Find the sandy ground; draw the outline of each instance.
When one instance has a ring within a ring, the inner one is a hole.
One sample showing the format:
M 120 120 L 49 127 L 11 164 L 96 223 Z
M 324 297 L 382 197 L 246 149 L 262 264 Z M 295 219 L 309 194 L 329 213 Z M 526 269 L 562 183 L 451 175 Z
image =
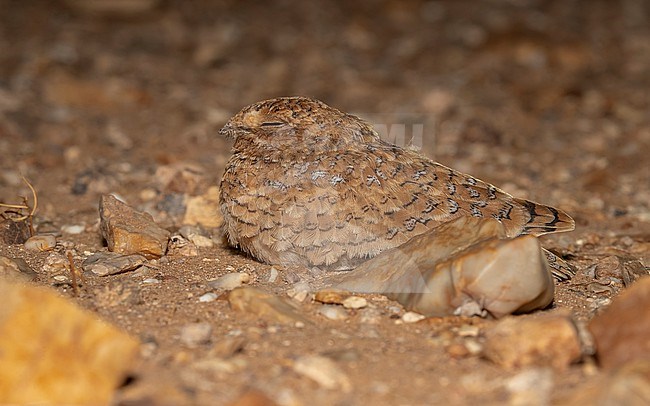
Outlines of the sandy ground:
M 37 231 L 59 233 L 58 254 L 71 250 L 78 265 L 91 253 L 106 249 L 98 233 L 97 201 L 102 193 L 116 193 L 133 206 L 150 212 L 171 232 L 179 228 L 179 198 L 200 195 L 219 182 L 231 146 L 216 132 L 241 107 L 268 97 L 305 94 L 370 120 L 393 142 L 414 144 L 431 158 L 500 186 L 515 195 L 563 208 L 576 219 L 576 232 L 543 237 L 543 243 L 579 269 L 575 279 L 558 285 L 553 312 L 569 308 L 578 320 L 587 321 L 623 289 L 622 262 L 633 261 L 647 267 L 650 259 L 650 5 L 643 1 L 425 1 L 303 2 L 232 2 L 164 1 L 147 10 L 114 14 L 82 9 L 73 2 L 21 2 L 1 0 L 0 13 L 0 202 L 15 202 L 31 194 L 20 178 L 26 176 L 38 191 Z M 462 326 L 477 325 L 480 331 L 492 321 L 456 318 L 433 319 L 414 324 L 397 324 L 402 307 L 380 296 L 369 296 L 370 308 L 350 312 L 346 321 L 329 321 L 317 314 L 317 304 L 306 301 L 300 309 L 313 322 L 301 327 L 277 325 L 231 310 L 225 300 L 203 303 L 197 299 L 210 290 L 206 282 L 228 272 L 243 271 L 252 275 L 251 284 L 281 294 L 294 280 L 281 272 L 276 282 L 269 283 L 270 268 L 220 244 L 199 250 L 196 256 L 169 256 L 141 270 L 108 277 L 87 275 L 77 298 L 68 283 L 58 283 L 46 262 L 52 253 L 30 251 L 0 242 L 0 255 L 24 258 L 43 282 L 144 341 L 143 358 L 118 396 L 127 404 L 221 404 L 231 402 L 252 391 L 281 404 L 501 404 L 512 398 L 506 383 L 520 371 L 504 370 L 476 355 L 455 351 L 465 338 L 457 332 Z M 327 355 L 349 376 L 350 388 L 327 389 L 293 371 L 292 362 L 305 354 Z M 588 361 L 551 374 L 550 400 L 556 400 L 600 372 Z M 209 342 L 190 348 L 179 340 L 184 325 L 207 321 L 213 329 Z M 61 230 L 70 225 L 83 225 L 83 232 L 73 235 Z M 212 368 L 201 367 L 199 361 L 213 358 L 216 350 L 219 356 Z M 170 177 L 164 171 L 181 166 L 192 169 Z

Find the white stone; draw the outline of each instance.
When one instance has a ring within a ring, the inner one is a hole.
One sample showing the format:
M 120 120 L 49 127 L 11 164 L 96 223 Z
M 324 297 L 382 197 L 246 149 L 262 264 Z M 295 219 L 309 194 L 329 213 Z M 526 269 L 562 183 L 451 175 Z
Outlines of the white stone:
M 360 309 L 365 307 L 369 304 L 365 298 L 357 296 L 351 296 L 344 299 L 342 303 L 345 308 L 352 309 Z
M 425 319 L 425 316 L 421 314 L 414 312 L 410 312 L 410 311 L 403 314 L 401 320 L 405 323 L 414 323 L 422 320 Z

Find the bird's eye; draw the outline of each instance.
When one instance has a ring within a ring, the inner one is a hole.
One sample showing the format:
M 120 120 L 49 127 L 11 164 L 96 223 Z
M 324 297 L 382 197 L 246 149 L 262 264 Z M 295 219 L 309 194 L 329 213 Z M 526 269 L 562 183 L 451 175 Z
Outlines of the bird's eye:
M 274 121 L 270 122 L 264 122 L 259 125 L 262 127 L 273 127 L 280 126 L 284 124 L 284 122 Z

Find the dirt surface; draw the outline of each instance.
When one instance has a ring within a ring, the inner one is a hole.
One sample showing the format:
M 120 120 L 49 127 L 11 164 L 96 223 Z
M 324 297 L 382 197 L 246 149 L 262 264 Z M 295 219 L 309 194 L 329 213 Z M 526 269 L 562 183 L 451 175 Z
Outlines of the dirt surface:
M 86 275 L 78 295 L 47 262 L 71 250 L 77 267 L 89 254 L 107 249 L 98 232 L 98 199 L 102 193 L 115 193 L 134 207 L 151 212 L 159 223 L 174 233 L 181 225 L 182 198 L 200 195 L 219 182 L 231 146 L 216 132 L 239 108 L 261 99 L 289 95 L 306 95 L 369 119 L 394 142 L 409 142 L 442 163 L 502 187 L 512 194 L 562 208 L 576 219 L 576 232 L 544 237 L 542 243 L 577 267 L 576 278 L 558 285 L 552 312 L 569 309 L 585 323 L 622 290 L 628 274 L 650 265 L 650 5 L 644 1 L 461 1 L 273 2 L 232 2 L 164 1 L 149 9 L 114 14 L 82 9 L 74 2 L 21 2 L 2 0 L 0 18 L 0 202 L 12 203 L 31 195 L 20 176 L 28 178 L 38 192 L 37 231 L 58 233 L 55 252 L 33 252 L 0 242 L 0 255 L 23 259 L 39 274 L 37 279 L 144 341 L 143 357 L 117 398 L 125 404 L 225 404 L 248 394 L 259 402 L 270 399 L 280 404 L 500 404 L 512 398 L 507 383 L 518 371 L 506 370 L 464 350 L 463 325 L 489 326 L 494 321 L 451 317 L 407 324 L 397 322 L 404 309 L 380 296 L 368 296 L 369 308 L 349 311 L 346 321 L 330 321 L 317 314 L 318 304 L 306 300 L 299 309 L 311 322 L 301 326 L 275 324 L 230 309 L 227 301 L 199 302 L 198 298 L 212 290 L 206 282 L 233 271 L 249 272 L 252 284 L 281 295 L 301 277 L 280 268 L 277 280 L 270 282 L 271 269 L 221 244 L 198 250 L 197 256 L 169 255 L 136 271 L 107 277 Z M 349 377 L 350 387 L 326 388 L 294 371 L 294 360 L 309 354 L 327 355 Z M 588 361 L 552 373 L 551 401 L 558 400 L 600 372 Z M 179 339 L 184 325 L 207 321 L 213 329 L 209 342 L 190 347 Z M 82 225 L 82 233 L 70 235 L 68 225 Z M 198 361 L 215 359 L 209 368 Z

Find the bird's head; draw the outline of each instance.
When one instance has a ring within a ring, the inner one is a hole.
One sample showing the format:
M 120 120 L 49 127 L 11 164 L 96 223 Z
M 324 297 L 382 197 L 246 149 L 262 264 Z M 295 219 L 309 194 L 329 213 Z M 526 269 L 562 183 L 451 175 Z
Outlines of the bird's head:
M 357 117 L 340 111 L 318 100 L 304 97 L 281 97 L 255 103 L 244 108 L 230 119 L 220 131 L 221 135 L 241 143 L 254 144 L 273 148 L 286 147 L 319 149 L 338 149 L 355 142 L 373 142 L 378 141 L 379 137 L 369 124 Z

